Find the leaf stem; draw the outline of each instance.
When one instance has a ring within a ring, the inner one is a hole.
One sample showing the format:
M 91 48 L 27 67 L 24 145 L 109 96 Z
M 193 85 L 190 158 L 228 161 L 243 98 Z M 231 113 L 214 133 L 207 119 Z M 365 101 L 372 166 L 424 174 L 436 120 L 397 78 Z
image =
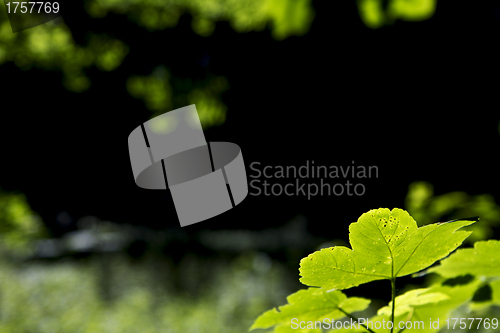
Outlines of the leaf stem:
M 339 307 L 338 309 L 348 317 L 354 320 L 359 323 L 359 325 L 366 329 L 367 331 L 371 333 L 375 333 L 374 331 L 369 328 L 365 325 L 360 323 L 359 322 L 358 318 L 348 313 L 341 308 Z
M 396 291 L 396 287 L 395 278 L 393 278 L 391 279 L 392 295 L 392 303 L 391 320 L 392 324 L 391 333 L 393 333 L 394 329 L 394 325 L 395 325 L 394 321 L 395 313 L 395 305 Z

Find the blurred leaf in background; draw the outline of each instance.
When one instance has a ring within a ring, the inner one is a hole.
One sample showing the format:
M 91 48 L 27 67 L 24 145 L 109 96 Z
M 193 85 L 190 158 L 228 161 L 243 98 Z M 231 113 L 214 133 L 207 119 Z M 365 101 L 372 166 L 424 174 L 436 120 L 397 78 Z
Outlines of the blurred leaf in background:
M 464 192 L 458 191 L 451 192 L 435 196 L 433 186 L 429 182 L 418 181 L 410 184 L 408 192 L 405 201 L 405 206 L 408 211 L 415 219 L 419 225 L 424 225 L 435 222 L 475 216 L 480 216 L 480 222 L 466 229 L 474 231 L 465 242 L 472 244 L 479 240 L 483 240 L 491 238 L 495 234 L 494 230 L 500 223 L 500 209 L 492 195 L 487 194 L 475 195 L 470 195 Z
M 358 0 L 357 2 L 359 14 L 364 24 L 370 28 L 375 29 L 392 24 L 397 20 L 410 21 L 422 21 L 430 18 L 435 14 L 437 0 Z
M 83 92 L 90 88 L 91 81 L 85 74 L 85 70 L 93 66 L 103 71 L 112 71 L 119 67 L 129 50 L 127 45 L 121 41 L 110 37 L 104 34 L 95 34 L 91 36 L 87 45 L 78 45 L 73 38 L 70 29 L 64 24 L 60 18 L 30 29 L 17 33 L 13 33 L 6 15 L 6 11 L 0 9 L 0 65 L 12 61 L 20 70 L 27 71 L 34 68 L 47 71 L 59 71 L 63 73 L 63 83 L 66 89 L 75 92 Z
M 192 0 L 173 0 L 165 1 L 143 0 L 90 0 L 85 2 L 86 12 L 93 18 L 104 18 L 110 13 L 126 16 L 130 21 L 150 31 L 163 30 L 176 26 L 181 15 L 188 13 L 192 16 L 192 29 L 196 34 L 207 37 L 213 33 L 216 23 L 220 21 L 228 21 L 236 32 L 262 31 L 269 25 L 273 37 L 277 40 L 282 40 L 290 36 L 306 34 L 315 15 L 310 0 L 212 0 L 208 1 Z M 113 71 L 120 67 L 128 54 L 133 51 L 127 43 L 104 33 L 94 33 L 90 31 L 86 42 L 82 44 L 76 43 L 71 31 L 61 18 L 16 34 L 12 33 L 5 11 L 1 10 L 0 15 L 0 65 L 11 61 L 23 71 L 35 68 L 47 71 L 60 71 L 63 75 L 63 84 L 67 90 L 81 94 L 91 88 L 92 80 L 87 73 L 91 68 L 95 67 L 104 72 Z M 138 76 L 131 72 L 125 88 L 133 97 L 143 100 L 147 108 L 153 112 L 152 117 L 187 104 L 197 104 L 201 122 L 204 127 L 223 124 L 227 108 L 220 98 L 220 93 L 228 89 L 227 79 L 222 76 L 209 75 L 207 79 L 188 85 L 189 91 L 175 93 L 178 102 L 172 98 L 172 86 L 177 87 L 184 79 L 172 76 L 163 63 L 158 65 L 157 69 L 149 76 Z
M 0 190 L 0 251 L 14 256 L 19 255 L 23 256 L 28 255 L 34 250 L 33 246 L 33 241 L 45 235 L 46 231 L 41 219 L 36 213 L 32 211 L 24 195 L 19 193 L 9 193 Z
M 192 30 L 200 36 L 207 37 L 213 34 L 217 22 L 226 21 L 238 33 L 263 30 L 269 28 L 273 38 L 279 41 L 291 36 L 302 36 L 308 32 L 316 15 L 311 0 L 171 0 L 166 1 L 150 0 L 86 0 L 83 6 L 90 17 L 96 19 L 104 18 L 110 13 L 123 16 L 136 25 L 139 33 L 143 27 L 148 31 L 160 31 L 175 27 L 182 15 L 188 14 L 192 16 L 191 24 Z M 114 37 L 111 31 L 95 33 L 90 30 L 84 42 L 76 42 L 70 29 L 61 18 L 15 34 L 11 30 L 5 10 L 0 10 L 0 65 L 11 62 L 24 71 L 34 68 L 46 71 L 55 71 L 62 72 L 62 83 L 68 91 L 82 93 L 91 88 L 92 80 L 88 73 L 90 69 L 96 68 L 104 72 L 114 71 L 121 66 L 128 54 L 135 52 L 126 41 Z M 221 93 L 229 88 L 227 79 L 220 75 L 209 75 L 205 80 L 193 83 L 185 93 L 175 91 L 179 81 L 186 80 L 170 73 L 165 64 L 156 64 L 162 69 L 160 74 L 152 73 L 148 76 L 141 76 L 131 72 L 125 88 L 133 97 L 143 100 L 147 108 L 153 112 L 153 117 L 164 112 L 196 102 L 203 127 L 219 125 L 225 121 L 227 108 L 221 98 Z M 436 5 L 436 0 L 391 0 L 386 3 L 382 0 L 357 0 L 360 17 L 367 27 L 378 28 L 391 23 L 398 19 L 409 21 L 419 21 L 427 19 L 433 15 Z M 172 97 L 180 95 L 178 103 Z
M 146 107 L 153 112 L 151 118 L 185 105 L 196 104 L 197 109 L 201 124 L 205 128 L 211 126 L 224 124 L 227 109 L 226 105 L 221 101 L 221 94 L 229 89 L 228 80 L 222 76 L 216 76 L 210 75 L 206 80 L 190 80 L 177 79 L 172 81 L 171 76 L 164 66 L 159 66 L 154 69 L 152 74 L 148 76 L 132 76 L 127 79 L 127 89 L 130 95 L 143 101 Z M 176 92 L 175 97 L 172 91 L 174 88 Z
M 125 15 L 139 26 L 144 27 L 150 31 L 161 30 L 175 26 L 183 13 L 190 13 L 193 17 L 192 25 L 193 31 L 202 36 L 210 36 L 214 31 L 216 21 L 228 21 L 236 32 L 262 31 L 270 22 L 273 38 L 280 40 L 295 35 L 303 35 L 308 31 L 314 17 L 314 11 L 311 4 L 311 0 L 170 0 L 166 1 L 144 0 L 88 0 L 86 4 L 87 11 L 92 17 L 99 18 L 105 17 L 109 12 Z

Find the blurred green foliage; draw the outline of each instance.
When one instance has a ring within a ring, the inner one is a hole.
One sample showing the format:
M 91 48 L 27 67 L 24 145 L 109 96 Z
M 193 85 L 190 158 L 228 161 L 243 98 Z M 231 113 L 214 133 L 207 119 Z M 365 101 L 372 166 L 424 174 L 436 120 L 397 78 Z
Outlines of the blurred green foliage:
M 386 25 L 393 24 L 396 20 L 413 21 L 420 21 L 428 19 L 434 15 L 437 0 L 357 0 L 357 3 L 360 16 L 364 24 L 369 28 L 376 29 Z
M 434 195 L 434 189 L 431 183 L 421 181 L 417 181 L 410 184 L 405 202 L 405 206 L 408 211 L 415 219 L 419 225 L 424 225 L 440 221 L 476 216 L 480 216 L 480 222 L 467 228 L 473 232 L 466 242 L 470 243 L 491 238 L 494 234 L 494 229 L 500 224 L 500 209 L 492 195 L 487 194 L 477 195 L 469 195 L 465 192 L 457 191 L 447 193 L 440 195 Z
M 151 31 L 156 30 L 162 30 L 176 25 L 182 13 L 187 12 L 193 15 L 192 27 L 194 32 L 202 36 L 210 36 L 214 31 L 216 21 L 228 21 L 236 32 L 262 31 L 267 23 L 271 23 L 272 34 L 275 39 L 280 40 L 293 35 L 302 35 L 307 32 L 314 17 L 314 11 L 311 5 L 311 0 L 170 0 L 166 1 L 154 0 L 91 0 L 86 2 L 86 8 L 90 15 L 97 18 L 105 17 L 109 12 L 127 15 L 129 19 Z
M 123 253 L 104 253 L 79 261 L 69 258 L 53 262 L 27 262 L 9 261 L 6 257 L 0 258 L 0 332 L 93 332 L 213 332 L 245 332 L 258 314 L 271 307 L 281 304 L 286 295 L 297 288 L 286 281 L 289 274 L 281 263 L 273 261 L 264 254 L 248 252 L 230 261 L 214 258 L 206 260 L 188 254 L 178 263 L 172 263 L 169 258 L 150 253 L 139 261 L 131 260 Z M 435 196 L 433 186 L 426 182 L 415 182 L 410 185 L 405 205 L 420 225 L 456 218 L 480 215 L 481 221 L 468 229 L 475 231 L 469 238 L 480 239 L 489 238 L 500 218 L 500 208 L 490 195 L 469 195 L 463 192 L 452 192 Z M 33 212 L 22 194 L 0 192 L 0 243 L 4 252 L 25 254 L 36 239 L 43 235 L 44 230 L 40 218 Z M 472 309 L 475 316 L 497 316 L 498 309 L 485 307 L 483 303 L 477 302 L 466 308 L 457 308 L 453 316 L 470 316 Z
M 17 193 L 8 193 L 0 190 L 0 250 L 2 254 L 17 255 L 27 255 L 33 250 L 32 245 L 34 240 L 44 235 L 45 231 L 43 223 L 41 219 L 36 213 L 32 211 L 23 194 Z
M 36 27 L 13 34 L 5 11 L 0 10 L 0 65 L 7 62 L 12 62 L 23 71 L 27 71 L 33 68 L 49 71 L 61 71 L 63 75 L 63 84 L 69 91 L 82 92 L 88 89 L 91 84 L 90 79 L 85 74 L 85 69 L 95 66 L 103 71 L 112 71 L 119 67 L 129 50 L 127 45 L 121 41 L 102 34 L 91 34 L 88 45 L 84 46 L 76 44 L 69 28 L 58 19 Z
M 108 266 L 109 285 L 114 296 L 111 302 L 105 300 L 99 293 L 101 282 L 102 258 L 93 257 L 85 262 L 67 260 L 54 263 L 30 263 L 15 267 L 3 261 L 0 268 L 1 317 L 0 332 L 77 333 L 175 332 L 196 333 L 212 332 L 229 333 L 246 331 L 255 316 L 266 308 L 277 303 L 279 298 L 290 292 L 283 285 L 284 271 L 278 264 L 270 263 L 268 258 L 256 253 L 250 253 L 235 259 L 231 264 L 211 261 L 209 270 L 200 271 L 208 267 L 194 257 L 186 257 L 177 267 L 186 291 L 180 294 L 172 284 L 173 279 L 162 279 L 157 272 L 167 270 L 167 275 L 173 274 L 165 262 L 144 260 L 140 262 L 132 262 L 122 255 L 116 254 L 111 257 Z M 209 281 L 195 291 L 194 285 L 202 280 Z
M 262 31 L 269 23 L 274 39 L 281 40 L 293 35 L 303 35 L 308 31 L 314 16 L 310 0 L 212 0 L 208 1 L 192 0 L 172 0 L 166 1 L 144 0 L 90 0 L 85 2 L 85 7 L 90 17 L 103 18 L 110 12 L 126 16 L 133 22 L 149 31 L 167 29 L 175 26 L 182 14 L 189 13 L 193 16 L 192 25 L 193 31 L 202 36 L 212 35 L 217 21 L 228 21 L 237 32 Z M 108 72 L 117 69 L 131 50 L 127 44 L 106 34 L 91 34 L 88 43 L 81 45 L 76 43 L 68 26 L 60 19 L 14 34 L 10 27 L 5 10 L 0 10 L 0 63 L 12 62 L 19 68 L 25 71 L 35 68 L 48 71 L 62 71 L 64 87 L 70 91 L 81 93 L 89 89 L 92 82 L 85 72 L 92 67 L 96 67 L 102 71 Z M 131 72 L 126 87 L 131 95 L 144 101 L 146 107 L 154 112 L 152 117 L 177 107 L 196 103 L 203 127 L 222 124 L 225 120 L 226 108 L 219 95 L 228 88 L 227 80 L 223 77 L 210 77 L 203 82 L 192 83 L 190 90 L 177 96 L 179 103 L 172 97 L 172 85 L 176 86 L 179 79 L 171 77 L 166 68 L 160 65 L 162 74 L 153 73 L 149 76 L 136 76 Z
M 217 22 L 227 21 L 235 31 L 242 33 L 252 31 L 263 31 L 266 27 L 270 28 L 273 38 L 279 41 L 291 36 L 301 36 L 308 32 L 315 16 L 311 0 L 87 0 L 84 4 L 85 9 L 92 18 L 104 18 L 110 13 L 126 16 L 130 21 L 148 31 L 163 30 L 176 26 L 182 14 L 189 13 L 192 17 L 191 27 L 196 34 L 207 37 L 213 34 Z M 88 70 L 94 67 L 104 72 L 113 71 L 120 67 L 128 54 L 133 51 L 125 42 L 105 33 L 90 34 L 86 43 L 80 45 L 76 43 L 69 28 L 60 18 L 42 25 L 13 34 L 5 10 L 0 10 L 0 65 L 11 61 L 24 72 L 34 68 L 49 71 L 62 71 L 62 83 L 67 90 L 78 93 L 86 92 L 92 86 L 92 80 L 87 74 Z M 213 76 L 202 82 L 195 82 L 189 87 L 190 91 L 180 94 L 178 101 L 173 96 L 173 88 L 185 79 L 171 76 L 162 64 L 157 64 L 164 69 L 161 77 L 153 73 L 149 76 L 140 76 L 130 73 L 126 86 L 127 91 L 133 96 L 144 101 L 146 107 L 153 112 L 153 117 L 169 110 L 190 104 L 196 103 L 203 127 L 223 124 L 227 109 L 221 99 L 221 93 L 228 88 L 227 80 L 220 76 Z M 359 15 L 366 26 L 372 28 L 378 28 L 399 19 L 410 21 L 425 20 L 434 14 L 436 0 L 390 0 L 385 7 L 383 0 L 358 0 Z
M 147 108 L 153 112 L 152 118 L 175 108 L 185 105 L 196 104 L 199 117 L 203 127 L 224 124 L 227 108 L 220 98 L 221 94 L 228 89 L 229 86 L 226 78 L 222 76 L 210 76 L 205 80 L 201 80 L 194 82 L 190 80 L 184 84 L 181 79 L 174 82 L 170 82 L 171 76 L 164 67 L 160 66 L 154 70 L 152 75 L 146 76 L 132 76 L 127 79 L 127 89 L 130 95 L 135 98 L 143 100 Z M 177 94 L 173 96 L 172 89 L 172 85 L 176 85 Z

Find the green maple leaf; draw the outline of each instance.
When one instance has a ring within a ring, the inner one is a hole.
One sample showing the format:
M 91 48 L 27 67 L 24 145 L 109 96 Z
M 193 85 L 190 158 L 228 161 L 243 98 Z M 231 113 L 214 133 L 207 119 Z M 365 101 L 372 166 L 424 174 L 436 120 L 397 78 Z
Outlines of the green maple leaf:
M 287 300 L 289 304 L 267 311 L 258 317 L 250 329 L 265 328 L 276 326 L 274 332 L 278 333 L 291 332 L 321 332 L 321 330 L 292 328 L 292 319 L 305 322 L 312 322 L 321 321 L 326 318 L 330 320 L 335 320 L 345 317 L 344 311 L 348 313 L 365 310 L 368 306 L 371 300 L 355 297 L 349 298 L 340 291 L 327 291 L 323 289 L 313 288 L 302 290 L 288 296 Z
M 429 272 L 434 272 L 448 278 L 469 274 L 477 276 L 482 276 L 489 277 L 500 276 L 500 241 L 494 240 L 489 240 L 487 241 L 480 241 L 475 243 L 473 248 L 461 249 L 449 257 L 442 261 L 440 265 L 429 269 Z
M 500 276 L 500 241 L 496 240 L 489 240 L 487 241 L 479 241 L 474 244 L 474 248 L 461 249 L 449 257 L 441 261 L 440 265 L 429 269 L 429 272 L 434 272 L 446 278 L 459 278 L 465 276 L 476 276 L 486 282 L 478 286 L 476 293 L 480 292 L 482 288 L 490 289 L 491 297 L 487 299 L 474 301 L 469 304 L 469 308 L 473 310 L 480 310 L 495 305 L 500 305 Z
M 465 284 L 461 285 L 450 286 L 438 284 L 428 288 L 412 290 L 396 298 L 396 314 L 394 322 L 395 332 L 399 332 L 399 326 L 404 327 L 408 321 L 414 322 L 424 322 L 418 327 L 410 328 L 406 328 L 404 332 L 435 333 L 446 327 L 446 320 L 454 309 L 470 301 L 475 291 L 481 284 L 481 280 L 475 279 Z M 380 308 L 375 316 L 368 319 L 372 323 L 369 327 L 383 327 L 382 322 L 391 320 L 391 302 L 386 306 Z M 359 332 L 367 333 L 366 329 L 358 325 L 357 327 L 351 328 L 326 331 L 329 333 L 336 333 Z M 391 329 L 375 329 L 376 333 L 390 333 Z M 434 323 L 431 327 L 430 321 Z
M 432 285 L 425 294 L 434 294 L 447 295 L 439 301 L 434 303 L 429 301 L 425 304 L 413 304 L 413 311 L 410 313 L 411 317 L 407 315 L 406 317 L 402 316 L 395 320 L 397 326 L 399 321 L 424 321 L 425 329 L 406 329 L 405 332 L 410 332 L 414 331 L 420 333 L 435 333 L 446 327 L 446 319 L 449 317 L 453 310 L 466 303 L 472 299 L 474 293 L 481 284 L 480 279 L 475 279 L 465 284 L 452 286 L 444 285 Z M 431 327 L 430 321 L 434 322 L 439 321 L 438 327 Z M 398 302 L 396 299 L 396 309 L 398 306 Z
M 446 300 L 450 298 L 447 294 L 440 292 L 430 292 L 430 288 L 424 288 L 420 289 L 416 289 L 409 291 L 402 295 L 396 297 L 396 302 L 395 317 L 399 317 L 406 314 L 411 313 L 418 307 L 429 305 L 434 305 L 439 302 Z M 377 315 L 385 315 L 390 316 L 392 309 L 392 300 L 388 305 L 378 310 Z
M 349 228 L 349 238 L 352 249 L 340 246 L 328 248 L 317 251 L 302 259 L 300 265 L 301 282 L 306 285 L 320 287 L 328 289 L 346 289 L 372 281 L 386 279 L 393 280 L 397 277 L 403 276 L 417 272 L 428 267 L 438 260 L 442 259 L 459 246 L 472 232 L 456 231 L 462 227 L 474 224 L 477 220 L 462 220 L 431 224 L 418 228 L 413 218 L 404 210 L 395 208 L 391 211 L 385 207 L 364 213 L 356 222 L 351 224 Z

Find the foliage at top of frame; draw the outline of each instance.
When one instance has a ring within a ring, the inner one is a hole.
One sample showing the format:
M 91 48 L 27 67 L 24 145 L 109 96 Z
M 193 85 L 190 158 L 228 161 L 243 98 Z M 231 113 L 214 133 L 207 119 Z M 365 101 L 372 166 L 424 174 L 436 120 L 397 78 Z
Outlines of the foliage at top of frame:
M 111 13 L 125 16 L 131 21 L 149 31 L 162 30 L 176 26 L 181 15 L 188 12 L 192 17 L 191 25 L 194 32 L 202 36 L 211 36 L 218 21 L 227 21 L 236 32 L 262 31 L 269 25 L 273 39 L 282 40 L 292 36 L 302 36 L 308 32 L 315 17 L 315 13 L 311 0 L 89 0 L 84 2 L 87 13 L 94 18 L 102 18 Z M 62 83 L 68 91 L 82 93 L 91 88 L 92 80 L 86 73 L 93 67 L 105 72 L 114 71 L 120 67 L 128 55 L 133 52 L 127 43 L 107 33 L 91 34 L 85 44 L 76 44 L 71 31 L 62 18 L 13 34 L 5 11 L 0 10 L 0 65 L 10 62 L 25 72 L 34 68 L 46 71 L 62 71 Z M 181 102 L 176 102 L 172 96 L 172 81 L 159 79 L 153 74 L 136 79 L 131 72 L 127 84 L 127 89 L 131 95 L 144 101 L 146 107 L 154 113 L 153 117 L 160 113 L 186 105 L 185 100 L 190 104 L 197 103 L 202 125 L 206 127 L 222 124 L 225 120 L 227 108 L 221 100 L 220 94 L 224 89 L 211 89 L 213 77 L 200 84 L 193 84 L 190 92 L 180 93 Z M 430 17 L 434 12 L 435 0 L 390 0 L 385 9 L 381 0 L 358 0 L 359 15 L 367 27 L 377 28 L 390 23 L 397 19 L 416 21 Z M 146 87 L 147 94 L 134 94 L 134 87 Z M 220 76 L 214 79 L 221 81 L 224 77 Z

